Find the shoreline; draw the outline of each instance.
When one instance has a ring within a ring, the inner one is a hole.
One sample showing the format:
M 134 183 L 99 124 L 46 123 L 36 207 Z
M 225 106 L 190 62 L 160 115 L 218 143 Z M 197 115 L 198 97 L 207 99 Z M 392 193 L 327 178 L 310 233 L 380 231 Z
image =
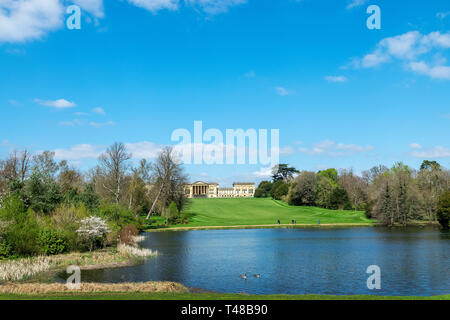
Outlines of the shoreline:
M 143 232 L 153 232 L 176 231 L 185 231 L 218 230 L 228 230 L 251 229 L 291 229 L 322 228 L 320 227 L 329 228 L 336 228 L 359 227 L 372 227 L 376 226 L 375 224 L 365 223 L 350 223 L 346 224 L 293 224 L 278 224 L 256 225 L 238 225 L 216 226 L 204 226 L 182 227 L 166 227 L 154 229 L 147 229 Z
M 311 224 L 266 224 L 244 225 L 234 225 L 212 226 L 179 226 L 159 227 L 146 229 L 142 232 L 153 232 L 176 231 L 185 231 L 208 230 L 228 230 L 251 229 L 292 229 L 299 228 L 297 229 L 318 228 L 348 228 L 352 227 L 356 228 L 363 227 L 383 227 L 392 228 L 415 227 L 439 226 L 439 222 L 424 222 L 420 221 L 411 223 L 405 226 L 400 224 L 396 224 L 391 226 L 388 226 L 378 222 L 366 223 L 333 223 Z

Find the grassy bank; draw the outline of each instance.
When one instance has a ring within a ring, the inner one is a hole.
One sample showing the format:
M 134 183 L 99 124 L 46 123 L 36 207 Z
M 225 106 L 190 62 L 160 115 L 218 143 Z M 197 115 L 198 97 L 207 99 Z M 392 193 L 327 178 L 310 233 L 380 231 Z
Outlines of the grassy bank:
M 286 226 L 296 219 L 297 227 L 304 227 L 317 226 L 320 219 L 321 226 L 369 226 L 373 225 L 373 221 L 365 217 L 364 212 L 357 211 L 332 210 L 315 207 L 304 207 L 290 206 L 283 202 L 267 198 L 233 199 L 193 199 L 192 202 L 184 212 L 189 218 L 189 223 L 181 225 L 171 226 L 171 228 L 206 228 L 231 227 L 235 228 L 244 227 L 277 227 L 277 221 L 280 220 L 282 226 Z M 156 225 L 163 222 L 157 219 Z
M 450 295 L 434 296 L 429 297 L 415 296 L 386 296 L 364 295 L 343 296 L 329 295 L 259 295 L 227 294 L 205 293 L 200 294 L 188 293 L 166 293 L 158 292 L 154 293 L 144 292 L 127 292 L 129 293 L 119 292 L 114 293 L 108 292 L 98 292 L 94 293 L 51 293 L 37 295 L 35 294 L 30 295 L 18 294 L 0 294 L 0 300 L 92 300 L 450 300 Z

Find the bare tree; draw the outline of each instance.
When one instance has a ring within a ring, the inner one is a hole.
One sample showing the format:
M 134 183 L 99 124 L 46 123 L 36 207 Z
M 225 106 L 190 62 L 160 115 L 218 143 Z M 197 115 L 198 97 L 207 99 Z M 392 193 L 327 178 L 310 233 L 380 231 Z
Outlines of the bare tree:
M 49 151 L 45 151 L 41 153 L 33 156 L 33 169 L 41 174 L 46 178 L 50 180 L 55 180 L 55 177 L 59 169 L 59 167 L 58 163 L 54 160 L 55 154 L 54 152 Z
M 156 188 L 156 194 L 151 207 L 147 215 L 148 220 L 153 212 L 154 212 L 158 202 L 160 201 L 163 206 L 167 205 L 167 200 L 180 200 L 180 197 L 184 197 L 183 188 L 186 183 L 187 179 L 184 173 L 183 168 L 180 163 L 176 160 L 172 147 L 165 147 L 159 154 L 155 164 L 152 166 L 153 170 L 153 188 Z M 182 204 L 181 200 L 178 204 Z M 181 210 L 180 206 L 178 209 Z
M 29 172 L 31 156 L 27 149 L 22 151 L 13 150 L 7 159 L 1 162 L 1 173 L 2 178 L 8 181 L 11 181 L 16 179 L 22 182 L 25 180 Z
M 99 158 L 100 163 L 99 168 L 102 175 L 102 187 L 110 193 L 116 203 L 119 204 L 122 192 L 126 188 L 124 187 L 126 174 L 128 170 L 128 160 L 130 160 L 132 155 L 128 153 L 124 144 L 116 142 L 105 151 Z

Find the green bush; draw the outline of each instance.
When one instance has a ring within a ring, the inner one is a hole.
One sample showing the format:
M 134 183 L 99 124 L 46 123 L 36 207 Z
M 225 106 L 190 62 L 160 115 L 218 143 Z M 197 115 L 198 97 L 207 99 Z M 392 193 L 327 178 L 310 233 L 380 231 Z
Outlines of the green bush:
M 121 206 L 113 204 L 115 205 L 105 205 L 100 207 L 98 215 L 108 221 L 120 227 L 119 229 L 123 228 L 129 225 L 134 225 L 140 231 L 142 226 L 140 218 L 138 217 L 130 210 Z
M 37 222 L 34 212 L 31 210 L 26 211 L 23 202 L 17 194 L 13 194 L 5 197 L 2 202 L 2 208 L 0 211 L 0 217 L 2 221 L 6 221 L 10 224 L 2 238 L 11 246 L 12 254 L 19 255 L 33 255 L 39 253 L 39 248 L 37 244 L 38 234 L 39 236 L 40 227 Z
M 6 258 L 10 257 L 12 254 L 12 249 L 10 245 L 4 240 L 0 240 L 0 260 Z
M 69 250 L 69 246 L 67 240 L 61 235 L 57 232 L 52 230 L 47 229 L 41 231 L 39 235 L 38 242 L 42 254 L 49 255 L 54 255 L 63 253 Z

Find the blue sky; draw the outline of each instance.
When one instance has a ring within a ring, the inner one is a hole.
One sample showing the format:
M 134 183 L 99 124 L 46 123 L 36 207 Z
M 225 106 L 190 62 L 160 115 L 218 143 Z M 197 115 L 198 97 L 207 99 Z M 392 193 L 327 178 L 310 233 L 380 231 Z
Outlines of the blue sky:
M 352 168 L 357 172 L 379 164 L 391 165 L 398 160 L 417 168 L 423 159 L 433 159 L 450 168 L 450 61 L 450 5 L 448 1 L 280 0 L 104 0 L 5 0 L 0 2 L 0 105 L 2 109 L 2 124 L 0 128 L 0 155 L 4 158 L 12 148 L 30 147 L 33 151 L 54 150 L 58 158 L 66 158 L 83 169 L 92 165 L 100 152 L 114 141 L 123 141 L 137 157 L 153 158 L 160 147 L 171 143 L 170 136 L 175 129 L 184 128 L 193 131 L 193 120 L 201 120 L 205 129 L 280 129 L 281 160 L 304 170 L 318 170 L 329 167 Z M 236 180 L 260 181 L 268 171 L 266 167 L 255 165 L 187 165 L 192 180 L 213 180 L 227 185 Z M 68 30 L 65 26 L 65 7 L 74 3 L 82 7 L 82 30 Z M 366 8 L 373 3 L 381 8 L 381 30 L 368 30 Z

